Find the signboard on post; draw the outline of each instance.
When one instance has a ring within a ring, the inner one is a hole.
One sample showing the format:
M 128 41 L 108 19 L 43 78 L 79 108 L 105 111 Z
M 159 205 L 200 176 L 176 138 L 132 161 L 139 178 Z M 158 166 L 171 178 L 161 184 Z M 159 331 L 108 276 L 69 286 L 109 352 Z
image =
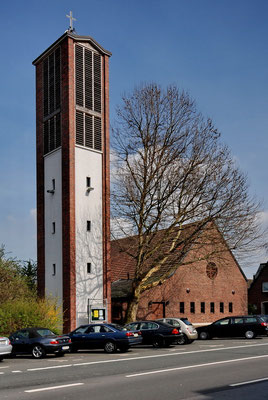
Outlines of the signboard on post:
M 106 309 L 104 308 L 91 308 L 91 321 L 105 321 L 106 319 Z
M 90 304 L 90 299 L 88 299 L 87 314 L 88 312 L 88 323 L 95 322 L 107 322 L 107 307 L 105 303 L 104 304 L 102 303 L 96 304 L 94 305 Z

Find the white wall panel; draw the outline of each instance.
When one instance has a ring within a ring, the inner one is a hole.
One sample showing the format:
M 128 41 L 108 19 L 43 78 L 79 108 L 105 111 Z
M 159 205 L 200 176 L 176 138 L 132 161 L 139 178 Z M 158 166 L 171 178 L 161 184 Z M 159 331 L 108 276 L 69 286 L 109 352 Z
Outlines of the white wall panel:
M 45 280 L 46 294 L 54 296 L 58 298 L 60 305 L 62 302 L 62 198 L 61 149 L 58 150 L 46 156 L 44 160 L 44 173 L 45 179 L 44 183 L 45 209 Z M 52 190 L 52 180 L 55 179 L 55 194 L 47 193 L 47 190 Z M 56 275 L 53 276 L 53 264 L 56 264 Z M 52 223 L 55 222 L 55 234 L 52 233 Z

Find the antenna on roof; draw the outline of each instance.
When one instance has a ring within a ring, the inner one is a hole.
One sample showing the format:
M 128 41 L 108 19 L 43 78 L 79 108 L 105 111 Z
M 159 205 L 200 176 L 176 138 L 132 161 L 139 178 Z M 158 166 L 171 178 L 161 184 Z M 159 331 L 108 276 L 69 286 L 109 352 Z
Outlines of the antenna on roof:
M 76 21 L 76 18 L 73 17 L 72 12 L 73 11 L 70 11 L 70 15 L 66 15 L 66 17 L 70 19 L 70 25 L 68 31 L 70 32 L 74 32 L 75 30 L 73 26 L 73 21 Z

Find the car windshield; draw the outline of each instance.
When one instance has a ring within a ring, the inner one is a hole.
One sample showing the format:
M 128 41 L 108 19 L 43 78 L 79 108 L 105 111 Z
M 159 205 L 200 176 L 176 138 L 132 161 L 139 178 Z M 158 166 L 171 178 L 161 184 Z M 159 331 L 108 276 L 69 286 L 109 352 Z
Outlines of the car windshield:
M 120 331 L 123 331 L 127 329 L 122 326 L 118 324 L 110 324 L 107 326 L 111 326 L 109 327 L 114 328 Z
M 181 318 L 181 320 L 184 324 L 188 325 L 192 325 L 192 323 L 186 318 Z
M 55 334 L 51 331 L 48 329 L 39 328 L 39 329 L 36 330 L 36 331 L 39 335 L 43 337 L 50 336 L 55 336 Z

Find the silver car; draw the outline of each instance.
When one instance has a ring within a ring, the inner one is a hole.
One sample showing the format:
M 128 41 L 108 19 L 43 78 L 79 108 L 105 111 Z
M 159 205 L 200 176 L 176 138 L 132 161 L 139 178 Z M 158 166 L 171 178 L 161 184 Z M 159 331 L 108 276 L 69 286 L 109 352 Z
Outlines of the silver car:
M 187 318 L 174 318 L 168 317 L 170 318 L 166 318 L 158 319 L 158 320 L 169 324 L 175 327 L 180 327 L 183 334 L 178 340 L 177 343 L 180 344 L 189 344 L 193 342 L 194 340 L 198 338 L 198 334 L 196 330 L 193 325 L 189 322 Z
M 10 354 L 12 350 L 12 346 L 10 342 L 9 338 L 0 336 L 0 361 L 2 361 L 4 357 Z

